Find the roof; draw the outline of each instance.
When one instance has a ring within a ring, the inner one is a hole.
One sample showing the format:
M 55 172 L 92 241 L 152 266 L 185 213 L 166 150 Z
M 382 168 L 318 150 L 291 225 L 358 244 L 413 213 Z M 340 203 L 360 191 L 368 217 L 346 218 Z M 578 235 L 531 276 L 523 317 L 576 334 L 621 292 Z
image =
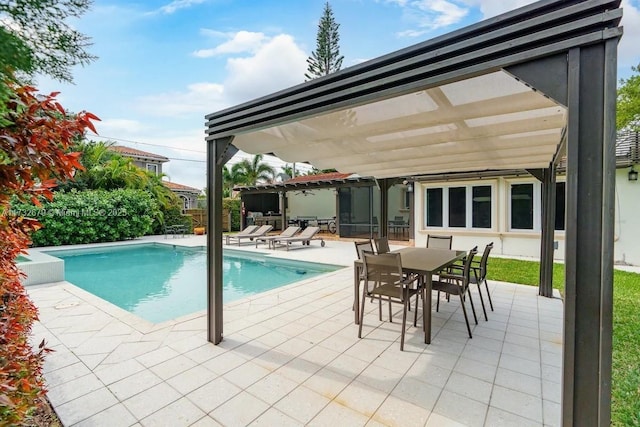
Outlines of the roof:
M 233 146 L 250 154 L 272 153 L 286 162 L 307 162 L 320 169 L 334 168 L 341 172 L 383 178 L 502 169 L 543 169 L 562 156 L 567 122 L 567 57 L 569 49 L 619 38 L 623 31 L 618 25 L 622 12 L 614 0 L 548 0 L 535 3 L 468 27 L 343 70 L 207 116 L 207 141 L 230 139 Z
M 622 131 L 617 134 L 616 145 L 616 156 L 617 166 L 621 166 L 625 167 L 640 163 L 640 133 L 637 131 Z
M 162 162 L 166 162 L 170 160 L 170 159 L 164 156 L 144 151 L 129 147 L 117 145 L 107 147 L 110 151 L 114 151 L 126 156 L 133 157 L 155 160 Z
M 174 191 L 183 191 L 201 193 L 201 190 L 193 187 L 168 181 L 162 181 L 165 186 Z
M 303 183 L 319 181 L 323 181 L 338 180 L 346 179 L 352 175 L 351 173 L 330 172 L 328 173 L 323 173 L 311 175 L 300 175 L 290 179 L 283 182 L 284 184 Z

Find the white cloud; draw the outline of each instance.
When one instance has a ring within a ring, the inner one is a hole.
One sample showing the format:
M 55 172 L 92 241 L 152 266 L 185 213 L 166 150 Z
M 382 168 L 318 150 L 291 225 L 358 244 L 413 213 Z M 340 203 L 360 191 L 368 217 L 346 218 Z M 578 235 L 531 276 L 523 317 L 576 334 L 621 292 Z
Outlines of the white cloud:
M 169 117 L 181 116 L 198 114 L 203 115 L 209 113 L 214 109 L 221 108 L 225 105 L 224 96 L 225 89 L 222 85 L 214 83 L 204 82 L 189 84 L 185 91 L 175 91 L 146 96 L 137 99 L 137 109 L 144 114 Z
M 630 0 L 623 0 L 621 6 L 623 9 L 623 16 L 621 24 L 624 28 L 624 34 L 618 46 L 618 69 L 622 71 L 626 76 L 631 72 L 631 66 L 637 66 L 640 62 L 640 52 L 637 47 L 640 43 L 640 2 L 636 2 L 634 6 Z
M 230 54 L 247 52 L 254 53 L 258 51 L 269 39 L 266 35 L 260 32 L 240 31 L 236 33 L 223 33 L 215 32 L 210 30 L 210 34 L 214 35 L 218 37 L 223 36 L 230 39 L 213 48 L 197 50 L 193 54 L 193 56 L 204 58 L 225 54 Z
M 464 0 L 464 3 L 473 7 L 478 7 L 480 11 L 485 19 L 491 17 L 498 15 L 502 13 L 516 9 L 520 7 L 534 2 L 536 0 L 511 0 L 507 1 L 501 0 Z
M 460 22 L 469 14 L 469 6 L 465 0 L 388 0 L 385 2 L 394 4 L 403 9 L 404 19 L 416 27 L 397 33 L 402 37 L 418 37 L 437 29 L 449 26 Z
M 124 133 L 138 133 L 147 129 L 147 126 L 136 120 L 117 118 L 109 118 L 95 123 L 98 134 L 107 136 L 112 135 L 120 135 Z
M 411 2 L 415 7 L 426 15 L 422 21 L 421 26 L 425 27 L 427 26 L 434 29 L 451 25 L 460 22 L 468 13 L 468 8 L 461 7 L 451 1 L 441 0 L 420 0 L 422 1 Z
M 230 58 L 227 63 L 228 76 L 224 83 L 226 95 L 226 100 L 233 104 L 249 100 L 303 82 L 306 68 L 307 54 L 297 45 L 292 37 L 284 33 L 271 39 L 266 43 L 252 56 L 241 58 Z
M 201 4 L 207 0 L 174 0 L 168 4 L 161 7 L 157 10 L 161 13 L 168 14 L 172 14 L 178 10 L 188 8 L 194 5 Z

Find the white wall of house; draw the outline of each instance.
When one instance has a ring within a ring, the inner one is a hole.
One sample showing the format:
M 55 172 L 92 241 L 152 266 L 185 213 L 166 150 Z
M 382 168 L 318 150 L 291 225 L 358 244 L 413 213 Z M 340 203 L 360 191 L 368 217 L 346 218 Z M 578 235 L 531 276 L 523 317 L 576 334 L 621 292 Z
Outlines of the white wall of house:
M 318 189 L 316 190 L 307 190 L 303 193 L 299 191 L 288 192 L 287 195 L 288 200 L 287 217 L 308 216 L 315 216 L 319 218 L 331 218 L 336 216 L 336 197 L 334 189 Z
M 628 181 L 628 174 L 629 168 L 625 168 L 616 170 L 616 198 L 615 235 L 614 258 L 617 263 L 623 263 L 636 265 L 640 265 L 640 181 Z
M 415 183 L 415 206 L 414 217 L 416 246 L 426 246 L 427 234 L 442 234 L 453 235 L 453 245 L 455 249 L 467 250 L 477 245 L 481 249 L 490 242 L 494 243 L 493 253 L 512 256 L 540 257 L 540 239 L 541 185 L 535 178 L 527 176 L 453 182 Z M 616 170 L 616 181 L 615 251 L 614 256 L 615 262 L 640 265 L 640 223 L 637 219 L 637 212 L 640 212 L 640 182 L 629 182 L 627 176 L 628 168 Z M 513 200 L 519 198 L 518 194 L 512 195 L 513 188 L 524 188 L 531 189 L 531 229 L 516 229 L 512 223 Z M 474 205 L 473 188 L 479 186 L 491 188 L 491 223 L 489 227 L 474 227 L 473 220 Z M 466 222 L 464 226 L 454 227 L 447 225 L 449 187 L 459 188 L 466 187 Z M 442 213 L 442 226 L 427 225 L 427 192 L 430 188 L 435 193 L 442 187 L 443 200 Z M 560 260 L 564 259 L 565 247 L 565 233 L 561 230 L 556 230 L 554 239 L 559 246 L 554 252 L 554 258 Z M 557 182 L 564 183 L 565 178 L 560 175 Z

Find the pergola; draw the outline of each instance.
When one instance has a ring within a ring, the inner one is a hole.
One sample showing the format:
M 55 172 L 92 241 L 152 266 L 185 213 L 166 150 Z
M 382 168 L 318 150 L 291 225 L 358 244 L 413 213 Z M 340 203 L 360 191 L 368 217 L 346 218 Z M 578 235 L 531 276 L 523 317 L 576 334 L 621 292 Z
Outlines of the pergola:
M 376 177 L 381 188 L 381 204 L 385 206 L 389 179 L 439 173 L 526 169 L 543 182 L 540 295 L 551 296 L 556 164 L 566 160 L 566 269 L 562 424 L 567 425 L 609 425 L 610 418 L 615 150 L 615 127 L 617 44 L 621 36 L 619 0 L 544 0 L 485 21 L 332 74 L 207 116 L 209 214 L 208 255 L 208 339 L 217 345 L 223 337 L 222 266 L 222 166 L 240 149 L 250 153 L 272 153 L 288 162 L 306 161 L 317 167 Z M 380 224 L 387 224 L 383 213 Z

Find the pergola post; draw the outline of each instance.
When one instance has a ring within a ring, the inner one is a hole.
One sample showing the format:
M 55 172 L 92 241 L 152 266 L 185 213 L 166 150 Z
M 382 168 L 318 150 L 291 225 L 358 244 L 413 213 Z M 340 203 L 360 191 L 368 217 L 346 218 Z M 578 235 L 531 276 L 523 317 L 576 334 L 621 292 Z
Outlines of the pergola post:
M 380 191 L 380 213 L 378 237 L 388 237 L 388 190 L 390 186 L 391 180 L 387 179 L 376 179 L 376 181 Z
M 207 210 L 209 230 L 207 230 L 207 340 L 217 345 L 222 341 L 223 333 L 223 293 L 222 260 L 223 256 L 222 247 L 222 214 L 223 180 L 222 167 L 238 150 L 231 143 L 233 137 L 227 137 L 207 142 L 207 149 Z
M 615 131 L 617 39 L 610 39 L 591 46 L 571 49 L 568 56 L 568 91 L 567 192 L 566 269 L 562 420 L 564 426 L 609 426 L 611 413 L 611 388 L 613 253 L 615 162 Z
M 555 167 L 552 163 L 549 168 L 543 171 L 542 190 L 542 223 L 541 242 L 539 295 L 546 297 L 553 297 L 553 271 L 554 249 L 555 216 L 556 212 L 556 178 Z

